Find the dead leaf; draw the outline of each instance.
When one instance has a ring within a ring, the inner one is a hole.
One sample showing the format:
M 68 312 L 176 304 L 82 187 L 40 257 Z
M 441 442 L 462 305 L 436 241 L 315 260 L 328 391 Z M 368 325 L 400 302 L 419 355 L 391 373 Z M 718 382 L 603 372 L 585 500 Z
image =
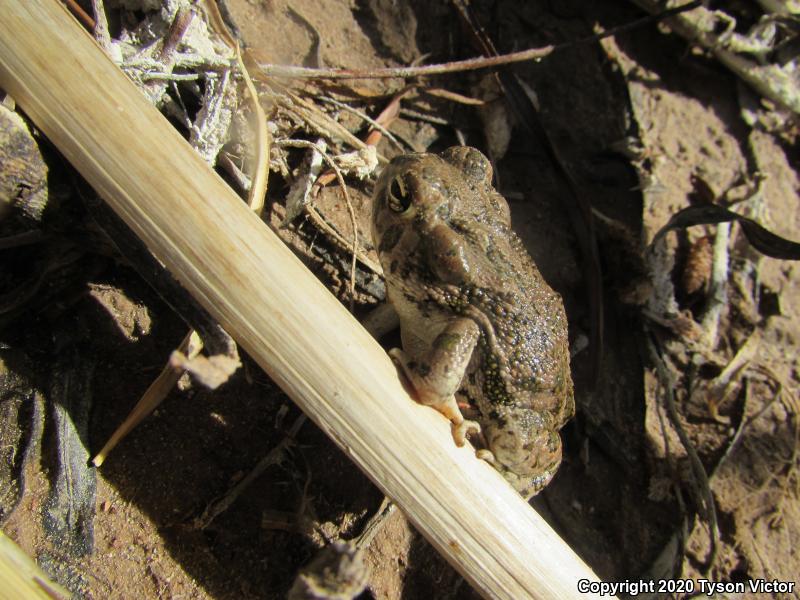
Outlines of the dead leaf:
M 681 210 L 673 215 L 669 222 L 654 236 L 652 246 L 671 230 L 686 228 L 694 225 L 715 224 L 734 221 L 739 223 L 748 241 L 756 250 L 769 257 L 787 260 L 800 260 L 800 243 L 785 239 L 771 232 L 755 221 L 717 205 L 704 205 L 700 206 L 691 206 Z

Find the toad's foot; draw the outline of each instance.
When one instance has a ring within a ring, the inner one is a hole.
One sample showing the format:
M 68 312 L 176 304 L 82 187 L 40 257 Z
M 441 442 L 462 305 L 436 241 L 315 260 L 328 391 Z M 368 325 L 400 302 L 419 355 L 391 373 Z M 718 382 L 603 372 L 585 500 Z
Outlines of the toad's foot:
M 476 452 L 476 457 L 481 460 L 483 460 L 488 463 L 493 467 L 497 465 L 497 463 L 494 454 L 490 451 L 486 449 L 481 449 Z
M 460 424 L 452 423 L 452 435 L 457 446 L 463 446 L 465 443 L 469 433 L 480 434 L 481 430 L 480 426 L 476 421 L 468 420 L 462 420 Z
M 481 427 L 476 421 L 464 419 L 456 400 L 455 395 L 445 399 L 438 398 L 438 403 L 434 404 L 428 401 L 424 402 L 435 408 L 451 421 L 452 427 L 452 435 L 457 446 L 462 447 L 466 442 L 467 437 L 470 432 L 477 434 L 481 434 Z
M 449 389 L 443 390 L 438 390 L 427 381 L 418 371 L 418 364 L 410 359 L 401 349 L 393 349 L 388 353 L 394 362 L 398 365 L 413 389 L 417 401 L 435 409 L 445 416 L 452 424 L 452 435 L 457 446 L 463 446 L 470 432 L 478 434 L 482 431 L 478 422 L 464 419 L 453 392 Z

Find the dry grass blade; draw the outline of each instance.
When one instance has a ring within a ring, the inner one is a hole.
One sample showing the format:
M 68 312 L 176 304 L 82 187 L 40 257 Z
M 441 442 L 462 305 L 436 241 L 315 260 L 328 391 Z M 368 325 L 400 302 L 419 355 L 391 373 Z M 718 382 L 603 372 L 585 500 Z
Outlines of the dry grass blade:
M 266 116 L 260 104 L 259 97 L 251 78 L 243 61 L 239 45 L 229 32 L 220 13 L 215 0 L 206 0 L 205 5 L 211 20 L 217 32 L 235 52 L 238 65 L 244 79 L 252 109 L 256 133 L 255 140 L 256 152 L 251 187 L 248 198 L 248 204 L 259 217 L 262 213 L 267 192 L 270 146 L 270 136 L 266 123 Z
M 168 362 L 158 376 L 148 388 L 131 412 L 114 432 L 103 447 L 92 460 L 92 464 L 96 467 L 100 467 L 110 453 L 141 421 L 152 413 L 163 401 L 181 377 L 182 371 L 172 368 Z M 200 348 L 196 348 L 195 352 L 188 352 L 191 337 L 197 334 L 191 329 L 177 349 L 182 353 L 187 353 L 191 356 L 196 355 Z

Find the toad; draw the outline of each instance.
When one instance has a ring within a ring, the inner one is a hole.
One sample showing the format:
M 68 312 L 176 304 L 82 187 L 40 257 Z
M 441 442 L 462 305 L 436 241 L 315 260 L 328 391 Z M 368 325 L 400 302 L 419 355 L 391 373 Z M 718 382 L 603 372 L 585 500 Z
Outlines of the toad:
M 567 322 L 561 297 L 548 286 L 518 237 L 511 229 L 508 203 L 492 186 L 492 168 L 488 158 L 472 147 L 453 147 L 438 155 L 421 153 L 398 156 L 384 169 L 376 184 L 372 220 L 372 235 L 386 278 L 388 299 L 400 317 L 402 348 L 389 352 L 412 388 L 417 400 L 442 412 L 452 423 L 455 442 L 462 446 L 469 432 L 481 432 L 485 446 L 477 455 L 491 463 L 527 500 L 549 483 L 561 461 L 560 429 L 574 413 L 573 383 L 570 375 Z M 457 397 L 475 421 L 464 419 Z

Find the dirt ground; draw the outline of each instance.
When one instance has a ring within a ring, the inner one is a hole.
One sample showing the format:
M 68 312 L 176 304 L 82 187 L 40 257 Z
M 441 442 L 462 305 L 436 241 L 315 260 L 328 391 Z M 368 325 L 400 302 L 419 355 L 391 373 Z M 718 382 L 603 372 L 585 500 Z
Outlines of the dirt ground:
M 682 578 L 726 583 L 759 579 L 795 581 L 800 570 L 800 492 L 797 475 L 800 277 L 795 263 L 763 256 L 748 245 L 738 224 L 731 225 L 727 295 L 713 343 L 707 343 L 710 264 L 718 228 L 707 224 L 667 234 L 658 250 L 647 246 L 675 212 L 693 203 L 750 198 L 735 208 L 784 238 L 800 240 L 796 131 L 791 124 L 776 127 L 773 113 L 717 62 L 652 22 L 597 42 L 563 48 L 538 63 L 520 63 L 512 71 L 537 98 L 544 137 L 535 135 L 497 102 L 479 109 L 425 91 L 435 88 L 480 98 L 497 85 L 484 71 L 421 80 L 391 130 L 415 149 L 438 151 L 462 141 L 494 154 L 499 189 L 510 201 L 513 223 L 550 285 L 563 295 L 569 320 L 578 413 L 562 432 L 566 452 L 561 470 L 532 504 L 603 580 Z M 56 580 L 82 598 L 284 598 L 299 569 L 334 539 L 355 539 L 382 504 L 383 496 L 310 421 L 303 424 L 281 462 L 271 465 L 234 503 L 203 528 L 198 524 L 205 511 L 282 442 L 301 412 L 249 358 L 228 383 L 214 392 L 182 385 L 96 469 L 95 512 L 82 518 L 82 537 L 48 528 L 48 495 L 58 468 L 55 404 L 75 393 L 91 400 L 85 415 L 90 453 L 97 452 L 151 382 L 187 331 L 183 323 L 130 267 L 93 245 L 46 279 L 35 302 L 0 322 L 4 461 L 23 470 L 3 469 L 2 528 Z M 440 62 L 477 55 L 449 3 L 402 1 L 229 0 L 225 4 L 246 45 L 269 63 L 357 68 Z M 500 52 L 577 40 L 643 17 L 631 3 L 473 1 L 473 9 Z M 478 596 L 397 511 L 393 511 L 364 552 L 370 579 L 364 598 L 469 598 Z M 592 383 L 592 292 L 564 167 L 592 211 L 602 273 L 604 344 L 597 381 Z M 303 216 L 281 235 L 343 302 L 347 302 L 348 257 Z M 361 95 L 355 105 L 375 117 L 402 83 L 358 79 L 347 84 Z M 3 294 L 20 279 L 11 263 L 53 260 L 46 243 L 3 251 Z M 371 250 L 368 232 L 371 182 L 349 180 L 364 249 Z M 333 185 L 314 202 L 319 212 L 346 232 L 350 220 Z M 754 351 L 725 389 L 715 415 L 712 385 L 747 342 Z M 380 279 L 359 273 L 358 316 L 383 299 Z M 279 224 L 288 182 L 273 172 L 268 200 L 270 224 Z M 670 395 L 692 449 L 687 451 L 668 415 Z M 91 226 L 70 221 L 61 235 L 79 240 Z M 748 101 L 758 106 L 758 122 L 746 124 L 741 109 Z M 337 115 L 360 137 L 367 129 L 342 110 Z M 674 286 L 673 313 L 664 313 L 663 285 Z M 53 149 L 45 149 L 53 171 L 68 172 Z M 705 488 L 691 464 L 694 453 L 709 479 Z M 718 533 L 713 528 L 704 493 L 713 497 Z M 54 193 L 68 210 L 74 194 L 61 188 Z M 390 157 L 399 151 L 384 139 L 378 149 Z M 511 126 L 507 150 L 500 133 Z M 749 593 L 742 597 L 800 597 Z

